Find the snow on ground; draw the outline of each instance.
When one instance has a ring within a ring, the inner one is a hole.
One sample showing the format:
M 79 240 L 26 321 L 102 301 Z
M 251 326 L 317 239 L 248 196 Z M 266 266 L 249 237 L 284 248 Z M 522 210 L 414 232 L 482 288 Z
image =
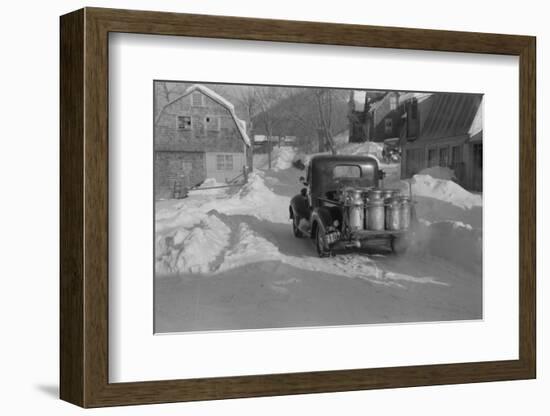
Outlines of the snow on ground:
M 481 318 L 481 262 L 482 244 L 481 221 L 481 196 L 472 194 L 450 180 L 437 178 L 425 174 L 417 175 L 410 180 L 420 224 L 408 254 L 400 256 L 388 255 L 388 251 L 345 252 L 329 258 L 318 258 L 311 240 L 294 238 L 290 230 L 288 207 L 290 196 L 301 189 L 296 177 L 302 173 L 290 165 L 295 154 L 291 147 L 276 150 L 271 172 L 256 168 L 243 187 L 192 191 L 187 199 L 156 202 L 156 272 L 159 298 L 155 318 L 160 332 L 191 330 L 252 328 L 340 323 L 394 322 Z M 399 180 L 398 165 L 383 167 L 392 172 L 384 183 L 385 187 L 397 187 L 408 193 L 408 181 Z M 195 299 L 200 294 L 203 306 L 186 307 L 195 303 L 181 299 Z M 214 180 L 206 180 L 202 187 L 219 186 Z M 361 147 L 353 145 L 346 148 L 352 153 Z M 443 172 L 430 172 L 436 176 Z
M 421 175 L 428 175 L 436 179 L 452 180 L 456 179 L 454 171 L 448 167 L 434 166 L 435 167 L 425 168 L 418 173 Z
M 405 255 L 395 256 L 382 248 L 338 253 L 336 257 L 318 258 L 313 243 L 306 238 L 299 239 L 292 236 L 288 214 L 289 199 L 302 188 L 297 178 L 304 173 L 292 167 L 293 150 L 283 148 L 276 150 L 271 170 L 259 169 L 255 154 L 255 169 L 245 186 L 192 191 L 187 199 L 157 201 L 155 229 L 155 329 L 159 332 L 221 330 L 284 327 L 481 319 L 482 314 L 481 243 L 481 196 L 471 194 L 449 180 L 420 175 L 412 179 L 416 211 L 421 221 L 409 250 Z M 408 182 L 400 179 L 399 168 L 397 164 L 381 166 L 387 173 L 383 186 L 408 190 Z M 362 144 L 345 146 L 348 152 L 358 152 Z M 206 180 L 202 188 L 221 185 L 212 180 Z
M 288 205 L 289 201 L 287 197 L 276 194 L 265 184 L 265 175 L 263 172 L 256 170 L 249 175 L 248 183 L 241 188 L 238 193 L 230 198 L 222 204 L 216 204 L 219 212 L 230 215 L 249 215 L 259 219 L 277 223 L 288 224 Z M 280 210 L 283 205 L 286 209 Z
M 289 146 L 283 146 L 276 149 L 274 153 L 274 160 L 273 169 L 276 171 L 288 169 L 291 167 L 293 161 L 296 154 L 296 148 Z
M 249 181 L 235 193 L 231 193 L 231 188 L 221 188 L 214 190 L 191 192 L 189 197 L 171 204 L 164 202 L 157 205 L 155 234 L 156 242 L 156 268 L 159 275 L 175 273 L 196 272 L 205 273 L 211 271 L 210 265 L 228 243 L 229 228 L 218 218 L 218 214 L 233 215 L 246 215 L 272 223 L 288 224 L 288 198 L 276 194 L 265 184 L 264 173 L 256 171 L 249 175 Z M 208 193 L 218 191 L 213 195 Z M 204 264 L 202 268 L 197 265 Z
M 356 155 L 374 155 L 377 159 L 381 160 L 382 158 L 383 143 L 371 142 L 364 142 L 360 143 L 346 143 L 341 146 L 337 146 L 337 154 Z
M 221 272 L 247 264 L 280 259 L 279 249 L 272 243 L 265 239 L 260 237 L 250 229 L 250 226 L 243 222 L 239 224 L 237 232 L 237 242 L 235 246 L 226 253 L 223 261 L 218 270 Z
M 225 183 L 217 181 L 215 178 L 208 178 L 204 180 L 204 182 L 198 187 L 203 189 L 206 188 L 220 186 L 226 185 Z
M 289 146 L 279 146 L 275 145 L 272 150 L 271 156 L 272 158 L 271 162 L 271 166 L 274 171 L 279 171 L 289 169 L 292 165 L 292 163 L 296 156 L 296 148 Z M 254 168 L 259 169 L 268 169 L 268 153 L 255 153 L 253 156 L 253 164 Z
M 230 188 L 221 188 L 223 192 L 209 197 L 200 191 L 168 208 L 157 210 L 156 234 L 157 270 L 159 275 L 177 273 L 209 273 L 226 270 L 261 261 L 278 260 L 299 268 L 328 271 L 336 275 L 364 278 L 375 283 L 395 284 L 396 280 L 438 283 L 436 278 L 405 278 L 401 275 L 381 274 L 367 256 L 358 258 L 339 256 L 337 262 L 316 258 L 313 252 L 309 257 L 291 256 L 281 253 L 278 245 L 262 237 L 275 224 L 282 224 L 289 229 L 288 208 L 289 198 L 276 193 L 268 186 L 265 172 L 256 170 L 249 177 L 249 182 L 233 193 Z M 435 255 L 469 267 L 481 265 L 481 197 L 470 193 L 451 181 L 438 179 L 425 175 L 416 175 L 413 179 L 413 193 L 418 202 L 415 206 L 421 222 L 412 250 L 417 254 Z M 243 216 L 256 219 L 256 230 L 251 229 L 243 220 Z M 463 260 L 457 259 L 459 252 L 466 255 Z M 228 218 L 240 218 L 237 222 L 228 221 Z
M 375 157 L 379 162 L 383 159 L 382 155 L 383 143 L 370 142 L 352 143 L 342 142 L 335 142 L 335 149 L 337 154 L 346 155 L 369 155 Z M 294 159 L 300 159 L 306 165 L 314 156 L 331 154 L 331 152 L 327 151 L 326 152 L 322 152 L 307 154 L 297 154 Z

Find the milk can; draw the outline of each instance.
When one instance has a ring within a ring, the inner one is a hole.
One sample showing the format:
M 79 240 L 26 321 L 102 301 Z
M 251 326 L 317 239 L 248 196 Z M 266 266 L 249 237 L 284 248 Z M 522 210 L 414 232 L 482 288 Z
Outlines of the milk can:
M 407 229 L 410 227 L 411 213 L 411 202 L 410 198 L 406 196 L 403 196 L 399 198 L 400 202 L 400 225 L 401 229 Z
M 373 198 L 371 193 L 369 196 L 367 211 L 367 228 L 370 230 L 374 230 L 379 231 L 384 230 L 385 222 L 385 213 L 384 200 L 380 198 Z
M 347 197 L 348 211 L 348 222 L 349 226 L 352 231 L 363 229 L 364 219 L 364 209 L 363 194 L 362 190 L 358 189 L 354 189 L 349 191 Z
M 383 197 L 383 190 L 381 189 L 373 188 L 368 191 L 368 198 L 369 200 L 373 200 L 382 199 Z
M 386 200 L 387 199 L 389 199 L 395 196 L 397 196 L 396 195 L 398 191 L 393 189 L 382 189 L 382 193 L 381 197 Z
M 401 212 L 402 204 L 401 200 L 397 197 L 393 197 L 385 199 L 385 229 L 394 231 L 401 229 Z

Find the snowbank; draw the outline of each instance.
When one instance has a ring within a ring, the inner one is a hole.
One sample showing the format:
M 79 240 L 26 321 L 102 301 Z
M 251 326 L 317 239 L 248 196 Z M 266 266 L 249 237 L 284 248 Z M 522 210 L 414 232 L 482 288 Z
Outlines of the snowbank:
M 248 182 L 235 192 L 235 188 L 221 188 L 221 191 L 213 195 L 207 194 L 216 190 L 195 192 L 187 199 L 178 201 L 164 209 L 157 209 L 155 216 L 157 233 L 168 229 L 192 226 L 206 217 L 206 213 L 213 210 L 223 214 L 232 215 L 249 215 L 261 220 L 266 220 L 271 222 L 288 224 L 288 212 L 289 198 L 275 193 L 266 185 L 265 176 L 263 172 L 256 170 L 249 174 Z
M 337 147 L 342 146 L 348 143 L 349 139 L 349 130 L 346 130 L 338 134 L 333 137 L 333 141 L 334 143 Z
M 417 174 L 411 179 L 413 196 L 418 196 L 436 199 L 442 201 L 449 203 L 463 209 L 469 209 L 482 206 L 482 199 L 481 195 L 473 194 L 466 190 L 456 183 L 450 180 L 440 179 L 435 178 L 429 175 Z M 408 192 L 408 182 L 403 180 L 403 189 Z
M 220 272 L 247 264 L 265 261 L 275 260 L 279 260 L 281 256 L 278 248 L 272 243 L 254 233 L 246 223 L 240 223 L 237 233 L 237 244 L 225 254 L 224 259 L 218 270 Z
M 296 156 L 296 148 L 289 146 L 274 146 L 272 150 L 272 157 L 271 166 L 274 171 L 286 170 L 290 168 Z M 268 169 L 268 153 L 255 153 L 253 156 L 253 166 L 257 169 Z
M 265 184 L 265 175 L 259 171 L 254 171 L 249 175 L 248 182 L 240 189 L 238 193 L 220 203 L 216 203 L 216 209 L 222 213 L 230 215 L 250 215 L 262 220 L 266 220 L 271 222 L 289 224 L 288 212 L 289 198 L 275 193 Z
M 204 182 L 198 187 L 201 188 L 207 188 L 217 186 L 221 186 L 226 185 L 225 183 L 217 181 L 215 178 L 208 178 L 204 180 Z
M 383 143 L 368 142 L 356 143 L 346 143 L 340 144 L 336 144 L 335 148 L 337 154 L 346 155 L 369 155 L 374 157 L 380 162 L 382 158 Z M 300 158 L 304 164 L 307 164 L 314 156 L 330 154 L 330 152 L 326 151 L 328 152 L 323 152 L 308 154 L 301 155 L 297 158 Z
M 337 146 L 337 154 L 354 155 L 375 155 L 380 161 L 382 158 L 383 143 L 369 142 L 364 142 L 360 143 L 346 143 L 341 146 Z
M 288 169 L 292 166 L 292 161 L 294 160 L 296 153 L 296 149 L 293 147 L 287 146 L 283 146 L 274 149 L 273 156 L 274 156 L 272 165 L 274 170 L 276 171 Z
M 421 175 L 428 175 L 436 179 L 452 180 L 456 179 L 454 171 L 449 168 L 445 167 L 437 166 L 433 166 L 435 167 L 425 168 L 418 173 Z
M 156 243 L 156 270 L 160 275 L 174 273 L 206 273 L 210 271 L 213 264 L 229 243 L 230 228 L 225 224 L 214 214 L 210 214 L 197 223 L 176 229 L 170 232 L 157 234 Z

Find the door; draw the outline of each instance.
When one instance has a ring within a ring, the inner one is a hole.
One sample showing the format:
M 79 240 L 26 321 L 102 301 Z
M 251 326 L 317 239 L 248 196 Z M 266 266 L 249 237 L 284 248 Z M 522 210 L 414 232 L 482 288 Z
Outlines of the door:
M 482 143 L 476 143 L 472 145 L 472 153 L 473 151 L 472 159 L 472 165 L 473 170 L 472 175 L 472 190 L 477 191 L 482 191 L 483 183 L 483 154 Z

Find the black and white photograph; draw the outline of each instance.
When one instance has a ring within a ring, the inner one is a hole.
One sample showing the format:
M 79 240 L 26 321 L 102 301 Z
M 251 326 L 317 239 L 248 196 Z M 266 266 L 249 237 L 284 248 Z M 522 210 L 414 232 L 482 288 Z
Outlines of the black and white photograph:
M 482 227 L 483 191 L 483 94 L 468 93 L 214 83 L 184 80 L 155 80 L 153 117 L 154 211 L 154 333 L 169 333 L 300 328 L 332 326 L 483 320 Z

